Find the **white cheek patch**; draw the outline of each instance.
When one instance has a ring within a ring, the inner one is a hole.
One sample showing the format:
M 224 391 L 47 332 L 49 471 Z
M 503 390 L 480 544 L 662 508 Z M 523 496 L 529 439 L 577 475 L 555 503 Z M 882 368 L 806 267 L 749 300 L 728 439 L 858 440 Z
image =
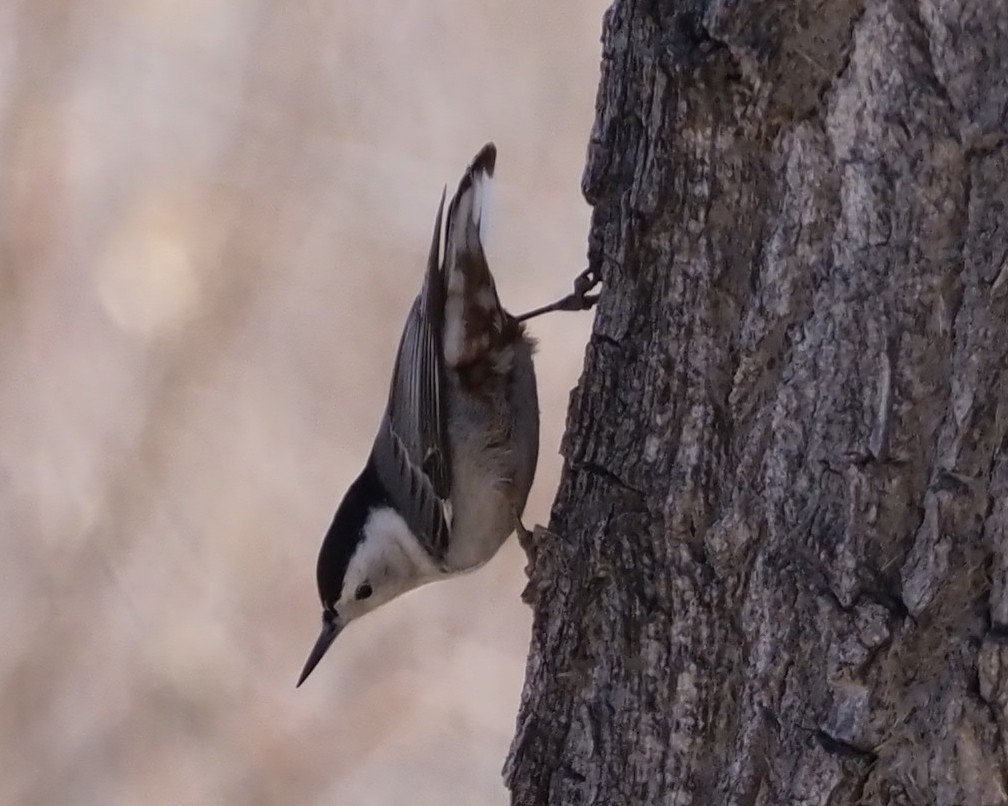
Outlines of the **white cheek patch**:
M 436 576 L 437 568 L 422 548 L 401 516 L 389 507 L 371 511 L 364 527 L 364 538 L 358 545 L 350 561 L 344 579 L 341 608 L 368 610 Z M 366 582 L 372 586 L 373 594 L 368 599 L 357 602 L 355 596 L 357 588 Z

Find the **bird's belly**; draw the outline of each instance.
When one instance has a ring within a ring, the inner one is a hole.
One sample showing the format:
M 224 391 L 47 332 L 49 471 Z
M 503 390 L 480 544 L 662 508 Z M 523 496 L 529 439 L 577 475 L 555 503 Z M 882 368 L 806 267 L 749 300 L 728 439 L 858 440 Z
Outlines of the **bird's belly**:
M 456 474 L 453 482 L 451 533 L 450 547 L 445 562 L 454 571 L 471 570 L 490 560 L 514 529 L 516 515 L 513 491 L 508 483 L 482 469 L 473 469 L 475 472 Z
M 449 376 L 455 386 L 450 431 L 452 453 L 451 532 L 446 562 L 450 570 L 470 570 L 488 561 L 515 529 L 517 519 L 523 512 L 533 479 L 538 456 L 539 418 L 536 387 L 529 342 L 522 338 L 514 341 L 512 369 L 507 377 L 498 379 L 496 388 L 486 389 L 479 395 L 469 395 L 453 376 Z

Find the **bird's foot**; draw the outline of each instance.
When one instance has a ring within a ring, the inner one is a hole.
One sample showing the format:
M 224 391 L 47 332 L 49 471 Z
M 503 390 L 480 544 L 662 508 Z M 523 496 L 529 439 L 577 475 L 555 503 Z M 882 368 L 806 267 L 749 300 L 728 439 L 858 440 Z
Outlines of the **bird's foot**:
M 517 317 L 517 321 L 522 322 L 543 314 L 555 311 L 578 311 L 591 309 L 598 301 L 600 295 L 589 293 L 603 282 L 595 269 L 589 267 L 575 278 L 573 292 L 560 300 L 545 306 L 535 309 Z
M 513 515 L 515 532 L 517 533 L 520 541 L 524 541 L 531 538 L 531 534 L 524 525 L 519 514 L 516 510 Z
M 525 527 L 517 510 L 515 510 L 513 515 L 514 523 L 514 528 L 520 545 L 527 554 L 533 550 L 533 534 Z

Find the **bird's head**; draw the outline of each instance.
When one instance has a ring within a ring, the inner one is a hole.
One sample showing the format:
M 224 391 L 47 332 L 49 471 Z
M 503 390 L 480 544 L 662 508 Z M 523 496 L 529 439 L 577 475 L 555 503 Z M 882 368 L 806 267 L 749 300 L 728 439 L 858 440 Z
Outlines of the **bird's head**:
M 322 607 L 322 629 L 296 685 L 302 684 L 346 625 L 394 598 L 432 579 L 436 570 L 406 523 L 393 507 L 370 463 L 348 490 L 337 510 L 320 550 L 317 568 L 318 591 Z

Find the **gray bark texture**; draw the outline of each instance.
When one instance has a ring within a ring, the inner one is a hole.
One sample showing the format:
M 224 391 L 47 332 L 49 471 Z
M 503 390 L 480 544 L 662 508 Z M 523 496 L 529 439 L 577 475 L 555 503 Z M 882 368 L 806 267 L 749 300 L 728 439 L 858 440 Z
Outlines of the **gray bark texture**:
M 580 384 L 572 395 L 564 453 L 566 465 L 549 526 L 526 539 L 534 627 L 517 731 L 505 772 L 514 804 L 926 804 L 983 806 L 1008 803 L 1008 228 L 1008 4 L 1003 0 L 677 0 L 618 0 L 604 19 L 601 85 L 582 189 L 594 209 L 588 256 L 606 281 Z

